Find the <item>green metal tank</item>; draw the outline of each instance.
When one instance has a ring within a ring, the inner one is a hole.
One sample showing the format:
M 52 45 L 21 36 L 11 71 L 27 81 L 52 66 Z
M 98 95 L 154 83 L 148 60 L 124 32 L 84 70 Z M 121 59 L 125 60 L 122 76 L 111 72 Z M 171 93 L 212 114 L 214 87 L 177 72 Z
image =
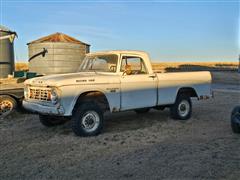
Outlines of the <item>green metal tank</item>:
M 0 78 L 6 78 L 8 75 L 13 73 L 14 69 L 14 39 L 16 35 L 16 33 L 5 27 L 0 25 Z

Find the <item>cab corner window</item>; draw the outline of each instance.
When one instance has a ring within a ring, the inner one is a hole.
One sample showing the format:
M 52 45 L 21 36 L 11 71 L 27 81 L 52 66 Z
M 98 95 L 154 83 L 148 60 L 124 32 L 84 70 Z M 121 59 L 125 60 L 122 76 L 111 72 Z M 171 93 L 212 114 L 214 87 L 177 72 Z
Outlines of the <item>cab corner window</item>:
M 141 59 L 143 58 L 131 56 L 124 56 L 122 57 L 121 68 L 121 72 L 126 72 L 127 75 L 132 75 L 143 74 L 147 74 L 146 66 L 145 65 L 143 60 Z

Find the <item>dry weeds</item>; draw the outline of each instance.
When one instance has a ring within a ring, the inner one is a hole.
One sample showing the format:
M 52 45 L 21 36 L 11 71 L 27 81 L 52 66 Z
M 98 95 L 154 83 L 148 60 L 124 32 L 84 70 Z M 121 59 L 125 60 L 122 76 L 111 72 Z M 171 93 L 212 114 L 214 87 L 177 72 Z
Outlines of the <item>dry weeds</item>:
M 17 62 L 19 63 L 15 63 L 15 71 L 28 71 L 29 67 L 28 69 L 28 63 L 22 62 Z
M 175 71 L 182 70 L 180 71 L 191 70 L 189 71 L 194 70 L 236 70 L 238 67 L 238 62 L 162 62 L 160 63 L 152 63 L 153 69 L 156 71 Z M 15 64 L 15 70 L 18 71 L 26 71 L 30 68 L 28 68 L 28 63 L 22 62 L 20 62 Z

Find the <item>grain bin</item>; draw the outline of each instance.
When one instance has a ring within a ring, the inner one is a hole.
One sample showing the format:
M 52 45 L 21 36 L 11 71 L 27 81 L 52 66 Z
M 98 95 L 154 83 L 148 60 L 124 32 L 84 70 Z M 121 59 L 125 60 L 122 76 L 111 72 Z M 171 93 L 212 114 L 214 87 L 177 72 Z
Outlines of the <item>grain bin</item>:
M 80 41 L 65 34 L 61 33 L 56 33 L 50 35 L 31 42 L 27 44 L 29 52 L 29 71 L 33 72 L 37 72 L 37 74 L 45 74 L 43 75 L 54 74 L 67 73 L 76 72 L 86 54 L 90 52 L 89 51 L 90 45 Z
M 16 35 L 16 33 L 5 27 L 0 25 L 0 78 L 5 78 L 10 74 L 12 74 L 14 70 L 14 44 L 13 42 Z

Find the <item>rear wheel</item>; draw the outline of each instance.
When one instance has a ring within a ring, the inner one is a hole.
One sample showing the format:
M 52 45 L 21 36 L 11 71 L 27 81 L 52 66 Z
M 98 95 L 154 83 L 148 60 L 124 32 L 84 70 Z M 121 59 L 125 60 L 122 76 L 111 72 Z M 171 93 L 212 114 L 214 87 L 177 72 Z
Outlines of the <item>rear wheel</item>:
M 8 115 L 13 112 L 16 108 L 17 107 L 17 103 L 15 99 L 7 95 L 2 95 L 4 96 L 0 96 L 0 118 L 6 117 Z
M 67 120 L 62 117 L 53 116 L 45 115 L 39 115 L 39 119 L 41 123 L 42 124 L 47 127 L 50 127 L 58 125 L 64 124 Z
M 184 94 L 179 94 L 177 98 L 175 104 L 170 107 L 170 113 L 172 118 L 175 119 L 182 120 L 186 120 L 190 118 L 191 117 L 192 109 L 192 105 L 190 97 Z
M 150 111 L 150 108 L 143 108 L 139 109 L 135 109 L 134 111 L 138 114 L 142 114 L 146 113 Z
M 233 132 L 236 133 L 240 133 L 240 106 L 238 106 L 234 108 L 231 115 L 231 127 Z
M 72 129 L 74 133 L 78 136 L 95 136 L 101 133 L 101 132 L 103 128 L 103 124 L 104 120 L 103 116 L 103 112 L 99 106 L 96 103 L 92 102 L 88 102 L 84 103 L 78 107 L 76 109 L 73 114 L 72 119 Z

